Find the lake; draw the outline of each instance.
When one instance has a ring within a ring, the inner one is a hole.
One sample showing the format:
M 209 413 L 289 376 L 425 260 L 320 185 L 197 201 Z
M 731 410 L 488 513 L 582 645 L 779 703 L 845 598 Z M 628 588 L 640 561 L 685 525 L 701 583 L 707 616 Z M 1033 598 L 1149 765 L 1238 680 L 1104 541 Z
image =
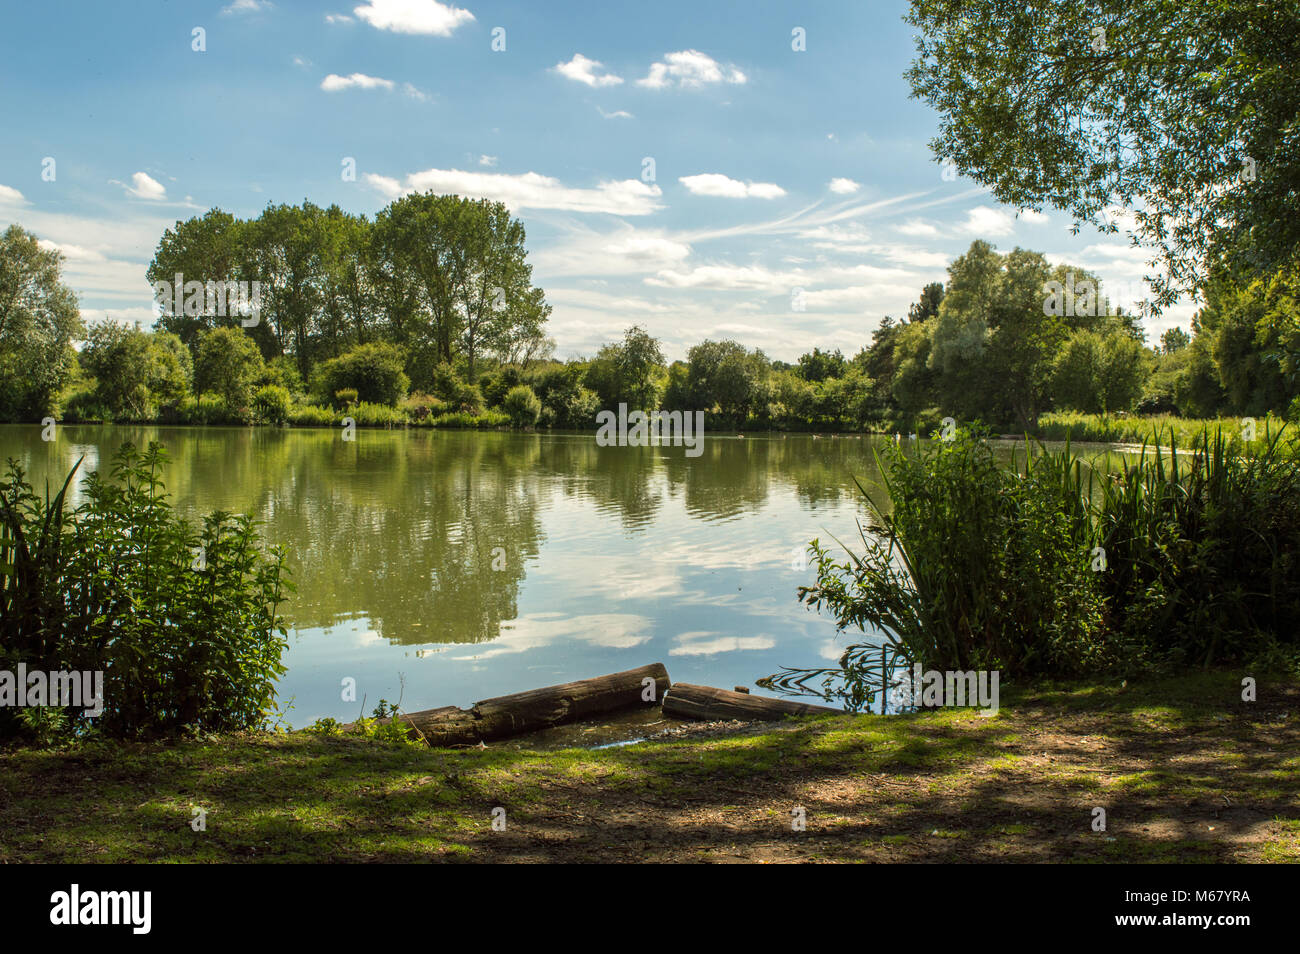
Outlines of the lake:
M 349 721 L 384 698 L 411 711 L 479 699 L 663 661 L 673 680 L 732 688 L 789 666 L 834 664 L 850 637 L 797 602 L 796 588 L 814 577 L 799 556 L 810 539 L 855 541 L 866 510 L 853 478 L 880 489 L 871 445 L 886 438 L 791 435 L 706 435 L 701 456 L 687 457 L 682 447 L 597 447 L 593 434 L 358 429 L 355 441 L 343 441 L 339 430 L 60 425 L 54 441 L 44 442 L 38 425 L 1 425 L 0 459 L 18 458 L 39 490 L 48 476 L 57 482 L 82 454 L 86 470 L 105 467 L 121 442 L 161 441 L 173 459 L 164 477 L 175 506 L 189 517 L 218 508 L 252 515 L 263 522 L 263 539 L 287 546 L 296 590 L 282 610 L 291 628 L 278 699 L 295 727 L 325 716 Z M 358 702 L 342 702 L 342 680 L 356 679 Z

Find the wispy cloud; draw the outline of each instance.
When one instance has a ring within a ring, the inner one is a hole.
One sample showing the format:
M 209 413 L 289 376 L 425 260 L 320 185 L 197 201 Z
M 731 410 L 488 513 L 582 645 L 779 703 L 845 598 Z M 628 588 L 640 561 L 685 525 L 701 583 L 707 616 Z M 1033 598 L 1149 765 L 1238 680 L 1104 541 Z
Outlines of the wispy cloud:
M 564 185 L 557 179 L 532 172 L 517 175 L 452 169 L 429 169 L 408 175 L 403 183 L 389 177 L 367 174 L 366 179 L 376 189 L 390 198 L 412 191 L 430 191 L 466 195 L 504 202 L 511 210 L 544 209 L 624 215 L 647 215 L 661 208 L 659 187 L 636 180 L 613 180 L 602 182 L 593 188 L 577 188 Z
M 261 12 L 271 9 L 274 5 L 268 0 L 235 0 L 231 4 L 221 10 L 222 15 L 230 15 L 247 14 Z

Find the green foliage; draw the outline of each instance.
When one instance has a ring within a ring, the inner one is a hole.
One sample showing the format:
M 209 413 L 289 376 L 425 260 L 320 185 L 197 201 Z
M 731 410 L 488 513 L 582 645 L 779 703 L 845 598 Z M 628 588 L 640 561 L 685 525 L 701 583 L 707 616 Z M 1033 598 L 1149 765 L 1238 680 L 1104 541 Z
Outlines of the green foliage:
M 42 249 L 35 235 L 14 224 L 0 234 L 0 420 L 36 420 L 56 410 L 57 397 L 75 374 L 76 358 L 70 342 L 84 331 L 75 293 L 62 282 L 60 274 L 62 255 L 58 251 Z
M 971 433 L 911 450 L 904 445 L 887 449 L 886 481 L 892 512 L 869 497 L 871 524 L 860 530 L 864 551 L 838 560 L 816 540 L 810 547 L 818 562 L 817 584 L 800 589 L 800 598 L 812 608 L 829 610 L 841 630 L 859 630 L 879 637 L 899 660 L 938 670 L 996 669 L 1012 676 L 1134 674 L 1178 667 L 1294 657 L 1300 626 L 1300 462 L 1278 432 L 1249 445 L 1218 431 L 1202 433 L 1188 456 L 1177 445 L 1144 447 L 1136 462 L 1113 474 L 1098 473 L 1069 447 L 1054 452 L 1027 446 L 1025 459 L 1008 470 L 997 465 L 985 440 Z M 855 642 L 834 668 L 785 669 L 759 683 L 786 692 L 809 693 L 857 707 L 870 700 L 881 680 L 880 646 Z
M 401 349 L 391 344 L 372 343 L 358 346 L 338 357 L 322 362 L 312 373 L 312 390 L 323 399 L 335 398 L 341 390 L 353 392 L 353 400 L 395 406 L 408 392 L 411 383 L 404 371 L 406 358 Z
M 1070 213 L 1078 226 L 1093 224 L 1110 233 L 1119 227 L 1106 213 L 1118 203 L 1132 208 L 1137 240 L 1155 250 L 1162 263 L 1155 285 L 1159 304 L 1172 303 L 1179 289 L 1201 286 L 1218 255 L 1255 274 L 1292 259 L 1300 245 L 1300 150 L 1296 149 L 1295 118 L 1300 112 L 1300 86 L 1293 81 L 1300 24 L 1300 8 L 1289 2 L 1240 0 L 1132 0 L 1121 7 L 1073 0 L 1027 5 L 1010 0 L 913 0 L 908 22 L 916 29 L 917 56 L 907 75 L 914 94 L 940 112 L 940 133 L 931 143 L 935 154 L 1015 208 L 1054 206 Z
M 479 414 L 474 414 L 466 412 L 457 412 L 444 414 L 432 419 L 432 426 L 451 428 L 475 428 L 479 429 L 504 427 L 511 425 L 511 418 L 506 414 L 499 411 L 490 410 Z
M 104 675 L 103 712 L 93 723 L 98 732 L 128 738 L 186 729 L 214 731 L 249 728 L 261 724 L 273 700 L 275 679 L 281 674 L 285 629 L 277 611 L 288 587 L 283 550 L 260 551 L 256 523 L 244 516 L 218 511 L 206 516 L 197 530 L 173 512 L 159 475 L 167 459 L 156 443 L 142 454 L 128 443 L 116 453 L 108 480 L 93 472 L 84 480 L 85 503 L 70 512 L 64 500 L 78 468 L 71 470 L 57 495 L 37 496 L 13 462 L 0 492 L 0 668 L 12 670 L 19 662 L 47 671 L 101 671 Z M 0 711 L 0 734 L 11 735 L 23 731 L 11 709 Z M 72 730 L 86 727 L 81 710 L 66 713 Z
M 284 387 L 277 385 L 265 385 L 255 393 L 253 401 L 253 413 L 257 423 L 283 425 L 287 423 L 292 402 L 290 392 Z
M 177 408 L 189 393 L 192 371 L 189 352 L 175 335 L 167 333 L 149 334 L 135 326 L 106 321 L 92 326 L 80 355 L 81 366 L 96 380 L 91 402 L 108 420 L 145 421 L 156 418 L 162 408 Z
M 1101 413 L 1131 410 L 1141 395 L 1148 365 L 1141 345 L 1129 335 L 1119 330 L 1105 332 L 1082 329 L 1073 333 L 1065 342 L 1053 363 L 1052 392 L 1057 406 L 1073 408 L 1089 413 Z
M 540 416 L 542 408 L 541 402 L 531 388 L 526 385 L 518 385 L 508 392 L 502 404 L 502 409 L 508 416 L 513 426 L 518 428 L 531 427 L 536 424 Z
M 255 342 L 238 327 L 217 327 L 199 333 L 194 364 L 194 388 L 197 393 L 210 392 L 220 396 L 228 407 L 235 410 L 249 407 L 258 381 L 265 373 L 264 360 Z
M 587 367 L 580 363 L 572 363 L 543 371 L 533 381 L 533 388 L 544 405 L 540 422 L 545 426 L 564 429 L 589 429 L 594 427 L 595 416 L 599 408 L 599 397 L 583 385 Z
M 622 342 L 604 345 L 587 368 L 584 384 L 596 393 L 603 408 L 615 408 L 621 403 L 627 403 L 629 410 L 648 410 L 656 408 L 660 392 L 659 382 L 664 370 L 664 359 L 659 342 L 639 326 L 633 326 L 626 331 Z
M 288 422 L 293 426 L 308 427 L 312 426 L 321 427 L 337 426 L 340 422 L 340 415 L 331 408 L 312 405 L 305 405 L 295 404 L 290 409 L 288 415 Z

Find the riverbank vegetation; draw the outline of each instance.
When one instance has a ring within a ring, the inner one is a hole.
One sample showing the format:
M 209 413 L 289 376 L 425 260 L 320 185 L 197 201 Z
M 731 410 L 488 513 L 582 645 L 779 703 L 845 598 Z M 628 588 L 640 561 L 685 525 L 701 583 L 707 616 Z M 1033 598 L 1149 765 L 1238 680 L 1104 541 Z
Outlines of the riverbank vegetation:
M 902 665 L 942 671 L 996 670 L 1011 679 L 1078 678 L 1102 672 L 1131 677 L 1225 664 L 1296 673 L 1300 657 L 1300 462 L 1280 450 L 1282 433 L 1248 446 L 1232 433 L 1203 433 L 1190 448 L 1152 446 L 1119 472 L 1099 472 L 1073 449 L 1050 450 L 1027 445 L 1025 456 L 1003 467 L 981 434 L 964 431 L 930 444 L 885 446 L 886 495 L 872 500 L 859 551 L 813 542 L 818 581 L 800 589 L 801 600 L 833 617 L 839 630 L 882 638 Z M 786 669 L 758 683 L 782 691 L 815 695 L 856 710 L 882 686 L 881 649 L 875 641 L 848 646 L 836 668 Z
M 685 360 L 667 362 L 659 339 L 637 326 L 590 357 L 559 361 L 543 328 L 549 309 L 524 260 L 522 229 L 493 204 L 425 194 L 400 200 L 371 221 L 312 206 L 274 207 L 247 223 L 215 210 L 164 235 L 149 276 L 233 274 L 265 280 L 261 318 L 249 328 L 241 315 L 210 315 L 199 285 L 193 305 L 163 313 L 153 331 L 104 321 L 83 329 L 70 291 L 58 281 L 59 257 L 15 225 L 0 244 L 1 271 L 23 289 L 0 326 L 1 420 L 336 426 L 346 417 L 359 426 L 592 428 L 597 411 L 619 407 L 706 412 L 710 429 L 928 433 L 943 417 L 1052 438 L 1140 441 L 1154 435 L 1156 425 L 1175 424 L 1188 440 L 1203 419 L 1277 416 L 1295 421 L 1300 413 L 1300 314 L 1294 265 L 1248 280 L 1215 279 L 1189 333 L 1174 327 L 1149 346 L 1138 317 L 1113 307 L 1096 275 L 1021 249 L 1002 254 L 980 239 L 950 264 L 947 283 L 930 283 L 902 320 L 886 316 L 857 354 L 814 348 L 791 365 L 732 340 L 707 340 L 690 348 Z M 423 242 L 446 252 L 454 266 L 427 264 L 406 244 Z M 271 266 L 287 256 L 302 267 L 282 273 Z
M 20 708 L 10 699 L 0 709 L 0 742 L 23 740 L 44 744 L 86 736 L 128 738 L 261 727 L 272 707 L 287 633 L 278 611 L 288 586 L 283 549 L 262 550 L 256 526 L 247 516 L 215 511 L 194 528 L 173 512 L 160 478 L 166 455 L 157 444 L 142 452 L 127 444 L 118 451 L 107 475 L 89 473 L 83 483 L 84 503 L 72 509 L 65 498 L 81 464 L 71 470 L 56 493 L 33 491 L 15 462 L 0 486 L 0 672 L 100 673 L 99 700 L 46 697 Z

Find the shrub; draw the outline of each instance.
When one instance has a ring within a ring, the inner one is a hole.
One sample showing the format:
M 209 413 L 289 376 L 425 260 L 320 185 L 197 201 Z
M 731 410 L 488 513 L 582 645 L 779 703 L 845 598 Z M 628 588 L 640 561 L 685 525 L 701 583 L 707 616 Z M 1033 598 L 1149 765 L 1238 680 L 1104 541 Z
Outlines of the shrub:
M 253 411 L 256 422 L 265 424 L 282 425 L 287 422 L 291 403 L 290 392 L 280 385 L 266 385 L 259 389 L 253 397 Z
M 515 428 L 530 427 L 536 424 L 540 415 L 542 406 L 540 401 L 531 388 L 526 385 L 519 385 L 514 387 L 506 394 L 502 407 Z
M 340 423 L 340 415 L 333 409 L 314 405 L 294 404 L 288 412 L 288 422 L 294 426 L 333 426 Z
M 323 362 L 314 369 L 312 375 L 315 392 L 322 397 L 333 397 L 343 390 L 355 391 L 357 401 L 393 406 L 404 397 L 411 384 L 404 371 L 405 357 L 399 346 L 387 343 L 370 343 L 357 346 L 340 356 Z
M 430 418 L 446 412 L 446 403 L 439 398 L 426 394 L 413 394 L 401 403 L 400 407 L 411 422 L 419 424 L 428 422 Z
M 1280 433 L 1247 448 L 1218 432 L 1202 433 L 1191 455 L 1178 455 L 1176 446 L 1150 448 L 1122 472 L 1098 475 L 1071 450 L 1027 452 L 1023 467 L 999 468 L 985 441 L 964 433 L 950 444 L 888 447 L 887 481 L 893 512 L 871 502 L 872 532 L 862 531 L 865 552 L 837 562 L 817 540 L 810 545 L 819 565 L 817 583 L 798 592 L 809 607 L 829 609 L 840 628 L 878 633 L 894 656 L 939 670 L 999 669 L 1012 675 L 1093 676 L 1099 673 L 1136 674 L 1186 666 L 1295 660 L 1300 614 L 1300 461 L 1282 445 Z M 857 708 L 872 698 L 884 677 L 880 646 L 861 643 L 848 647 L 837 668 L 785 669 L 759 683 L 781 691 L 813 694 Z
M 21 662 L 30 670 L 103 672 L 103 712 L 92 724 L 103 734 L 121 737 L 149 736 L 188 728 L 207 731 L 245 729 L 262 724 L 273 701 L 275 680 L 282 672 L 285 627 L 277 611 L 288 587 L 283 550 L 260 551 L 255 523 L 247 517 L 218 511 L 206 516 L 197 530 L 172 511 L 159 474 L 167 458 L 155 443 L 142 454 L 127 443 L 115 455 L 108 481 L 95 472 L 84 481 L 85 504 L 69 512 L 64 498 L 77 470 L 75 466 L 54 498 L 33 493 L 20 467 L 12 462 L 0 494 L 0 668 L 12 670 Z M 0 737 L 24 734 L 23 722 L 14 709 L 0 709 Z M 86 727 L 84 711 L 63 710 L 71 732 Z
M 359 393 L 357 389 L 353 388 L 343 388 L 334 392 L 333 396 L 334 400 L 333 402 L 335 407 L 345 409 L 359 402 Z
M 220 395 L 212 393 L 203 393 L 197 396 L 185 399 L 178 410 L 178 419 L 183 423 L 198 425 L 229 424 L 249 424 L 253 422 L 252 409 L 247 407 L 231 408 Z
M 346 415 L 352 417 L 357 425 L 371 427 L 384 427 L 403 426 L 406 422 L 406 415 L 404 411 L 398 408 L 380 404 L 361 402 L 347 409 Z
M 487 428 L 508 426 L 510 422 L 509 415 L 499 411 L 487 411 L 480 414 L 473 414 L 465 412 L 455 412 L 441 415 L 433 420 L 433 426 L 437 427 L 458 428 Z
M 236 410 L 248 407 L 251 402 L 255 387 L 265 372 L 263 358 L 255 342 L 239 327 L 219 327 L 202 332 L 199 338 L 194 364 L 194 390 L 199 393 L 207 391 L 218 394 L 229 408 Z

